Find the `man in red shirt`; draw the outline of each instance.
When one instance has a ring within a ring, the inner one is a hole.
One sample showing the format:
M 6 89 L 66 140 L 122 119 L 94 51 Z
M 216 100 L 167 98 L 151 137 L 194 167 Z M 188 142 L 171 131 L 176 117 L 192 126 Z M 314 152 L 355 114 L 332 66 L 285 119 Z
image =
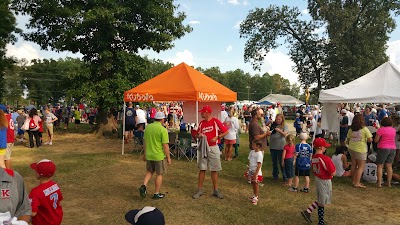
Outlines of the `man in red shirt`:
M 29 195 L 29 199 L 31 203 L 32 211 L 32 225 L 60 225 L 62 221 L 63 211 L 60 203 L 63 199 L 63 197 L 58 184 L 51 180 L 51 177 L 54 175 L 56 168 L 55 164 L 51 161 L 46 159 L 44 159 L 36 163 L 30 165 L 31 168 L 36 171 L 36 177 L 40 182 L 39 186 L 33 189 Z
M 326 150 L 326 148 L 332 146 L 322 138 L 316 138 L 313 143 L 314 147 L 316 150 L 316 154 L 313 155 L 312 160 L 312 169 L 315 176 L 315 180 L 317 193 L 317 201 L 315 201 L 309 206 L 307 210 L 301 212 L 302 216 L 307 222 L 312 223 L 311 219 L 311 215 L 312 211 L 318 207 L 318 224 L 321 225 L 325 224 L 324 219 L 324 206 L 327 204 L 331 204 L 332 194 L 332 184 L 331 180 L 336 173 L 336 169 L 330 157 L 326 156 L 323 154 Z
M 200 123 L 198 128 L 196 137 L 200 139 L 200 143 L 201 141 L 206 139 L 207 144 L 200 144 L 199 149 L 199 153 L 202 152 L 202 145 L 206 150 L 205 154 L 198 154 L 198 165 L 199 169 L 198 184 L 198 190 L 193 196 L 194 200 L 198 198 L 203 194 L 203 184 L 205 176 L 205 172 L 207 169 L 211 171 L 211 176 L 214 190 L 213 195 L 218 198 L 222 199 L 223 195 L 219 192 L 218 187 L 218 171 L 222 170 L 220 158 L 220 151 L 218 145 L 220 143 L 220 139 L 227 135 L 229 132 L 227 128 L 223 125 L 221 121 L 211 116 L 212 111 L 210 106 L 206 105 L 199 111 L 203 119 Z
M 7 146 L 6 153 L 4 158 L 5 162 L 5 165 L 7 169 L 11 169 L 11 159 L 12 149 L 14 145 L 15 137 L 14 122 L 11 117 L 11 114 L 6 114 L 7 122 L 8 120 L 7 138 Z

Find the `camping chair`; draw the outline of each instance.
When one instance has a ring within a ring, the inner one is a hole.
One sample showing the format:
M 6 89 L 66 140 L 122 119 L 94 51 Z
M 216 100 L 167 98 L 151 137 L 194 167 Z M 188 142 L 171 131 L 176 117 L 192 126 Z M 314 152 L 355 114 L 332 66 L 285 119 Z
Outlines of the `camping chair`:
M 181 158 L 186 157 L 187 160 L 192 161 L 196 156 L 196 149 L 192 147 L 192 135 L 189 133 L 184 132 L 180 132 L 178 135 L 178 160 Z
M 168 134 L 169 138 L 169 142 L 170 154 L 171 155 L 174 157 L 175 157 L 174 153 L 172 153 L 172 149 L 176 150 L 177 152 L 177 146 L 176 148 L 177 142 L 177 133 L 173 132 L 169 132 Z
M 142 154 L 144 150 L 143 139 L 142 137 L 134 137 L 133 140 L 133 150 L 129 153 L 133 153 L 135 150 L 140 154 Z

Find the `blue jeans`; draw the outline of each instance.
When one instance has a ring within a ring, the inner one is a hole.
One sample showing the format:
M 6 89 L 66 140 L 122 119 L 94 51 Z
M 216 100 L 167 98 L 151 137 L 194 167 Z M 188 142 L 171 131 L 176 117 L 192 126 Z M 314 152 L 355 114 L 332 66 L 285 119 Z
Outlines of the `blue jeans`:
M 284 168 L 283 168 L 281 163 L 282 161 L 282 154 L 283 150 L 278 150 L 272 149 L 270 150 L 271 154 L 272 161 L 273 167 L 273 177 L 276 181 L 278 178 L 279 173 L 278 169 L 278 165 L 279 166 L 282 173 L 283 179 L 285 182 L 287 178 L 286 175 Z

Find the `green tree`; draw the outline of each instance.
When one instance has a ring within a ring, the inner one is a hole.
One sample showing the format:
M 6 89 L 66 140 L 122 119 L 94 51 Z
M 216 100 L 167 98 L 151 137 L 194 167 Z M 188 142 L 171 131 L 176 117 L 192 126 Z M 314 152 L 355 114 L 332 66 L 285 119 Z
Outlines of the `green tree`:
M 255 69 L 259 69 L 264 60 L 266 53 L 280 45 L 279 39 L 284 38 L 289 48 L 289 55 L 295 64 L 294 71 L 300 75 L 299 80 L 303 85 L 308 85 L 313 83 L 317 83 L 317 88 L 321 90 L 324 79 L 324 66 L 322 62 L 325 57 L 324 50 L 325 39 L 319 36 L 315 31 L 321 27 L 321 24 L 314 21 L 307 21 L 300 19 L 301 13 L 297 7 L 291 8 L 287 6 L 277 7 L 279 6 L 270 6 L 265 9 L 260 8 L 250 11 L 247 17 L 240 25 L 240 37 L 247 39 L 244 56 L 245 62 L 251 62 Z
M 400 9 L 400 0 L 351 0 L 347 1 L 335 0 L 308 0 L 308 8 L 313 19 L 318 22 L 326 24 L 326 28 L 329 38 L 329 42 L 326 47 L 327 59 L 323 62 L 330 67 L 327 71 L 326 82 L 327 87 L 337 87 L 342 80 L 346 83 L 351 81 L 369 72 L 388 60 L 386 53 L 386 44 L 389 39 L 389 34 L 393 31 L 396 26 L 393 12 Z
M 17 62 L 17 63 L 13 65 L 8 67 L 4 72 L 5 83 L 4 88 L 0 90 L 3 94 L 3 101 L 0 102 L 4 102 L 9 105 L 13 105 L 18 107 L 19 103 L 21 103 L 22 98 L 23 94 L 23 82 L 21 74 L 21 72 L 26 64 L 27 64 L 26 60 L 22 59 Z
M 10 0 L 2 0 L 0 3 L 0 60 L 0 100 L 2 99 L 5 92 L 5 88 L 4 73 L 7 68 L 11 69 L 14 62 L 14 60 L 10 58 L 6 57 L 6 46 L 8 43 L 12 43 L 16 41 L 15 32 L 21 32 L 16 26 L 16 20 L 14 15 L 9 7 L 10 3 Z
M 182 24 L 186 17 L 184 13 L 178 11 L 178 6 L 174 5 L 172 0 L 127 0 L 123 1 L 117 0 L 93 0 L 89 1 L 83 0 L 69 1 L 47 0 L 14 0 L 13 6 L 17 12 L 29 15 L 30 19 L 27 26 L 31 31 L 22 35 L 25 39 L 37 43 L 44 49 L 50 48 L 59 51 L 70 51 L 74 53 L 81 53 L 85 62 L 90 66 L 90 75 L 82 84 L 83 90 L 92 89 L 97 93 L 93 93 L 93 100 L 99 107 L 99 121 L 106 121 L 106 112 L 108 108 L 122 102 L 123 91 L 129 89 L 145 80 L 147 76 L 145 73 L 148 63 L 136 54 L 141 49 L 151 49 L 157 52 L 173 47 L 173 41 L 184 36 L 191 28 Z

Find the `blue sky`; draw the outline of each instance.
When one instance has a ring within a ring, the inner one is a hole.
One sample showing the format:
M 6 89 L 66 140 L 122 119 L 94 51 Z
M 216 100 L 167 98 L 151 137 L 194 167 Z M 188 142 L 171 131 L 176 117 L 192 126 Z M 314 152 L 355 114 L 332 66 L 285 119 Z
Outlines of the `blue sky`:
M 260 71 L 254 71 L 250 63 L 244 63 L 243 53 L 246 40 L 239 37 L 239 25 L 241 21 L 245 19 L 249 11 L 257 7 L 264 8 L 270 5 L 282 5 L 297 6 L 303 13 L 303 18 L 310 18 L 307 12 L 307 0 L 190 0 L 179 0 L 175 3 L 180 5 L 179 11 L 184 11 L 187 17 L 184 23 L 189 24 L 193 27 L 193 31 L 182 38 L 174 42 L 175 47 L 167 51 L 157 53 L 150 51 L 141 51 L 141 54 L 177 64 L 183 62 L 196 67 L 208 68 L 214 66 L 218 66 L 222 72 L 230 70 L 241 69 L 252 74 L 262 74 L 267 72 L 271 74 L 278 73 L 289 80 L 293 83 L 297 82 L 297 75 L 290 69 L 294 65 L 287 54 L 288 50 L 284 45 L 269 52 Z M 8 45 L 8 55 L 12 55 L 18 58 L 25 58 L 29 59 L 40 58 L 62 58 L 67 56 L 74 57 L 80 57 L 80 54 L 73 54 L 69 52 L 56 52 L 40 50 L 39 46 L 33 43 L 24 41 L 20 37 L 18 41 L 15 45 Z M 400 18 L 398 16 L 396 20 L 398 28 L 390 34 L 389 47 L 387 53 L 392 61 L 400 67 Z M 18 27 L 24 29 L 24 25 L 28 19 L 27 17 L 17 16 Z

